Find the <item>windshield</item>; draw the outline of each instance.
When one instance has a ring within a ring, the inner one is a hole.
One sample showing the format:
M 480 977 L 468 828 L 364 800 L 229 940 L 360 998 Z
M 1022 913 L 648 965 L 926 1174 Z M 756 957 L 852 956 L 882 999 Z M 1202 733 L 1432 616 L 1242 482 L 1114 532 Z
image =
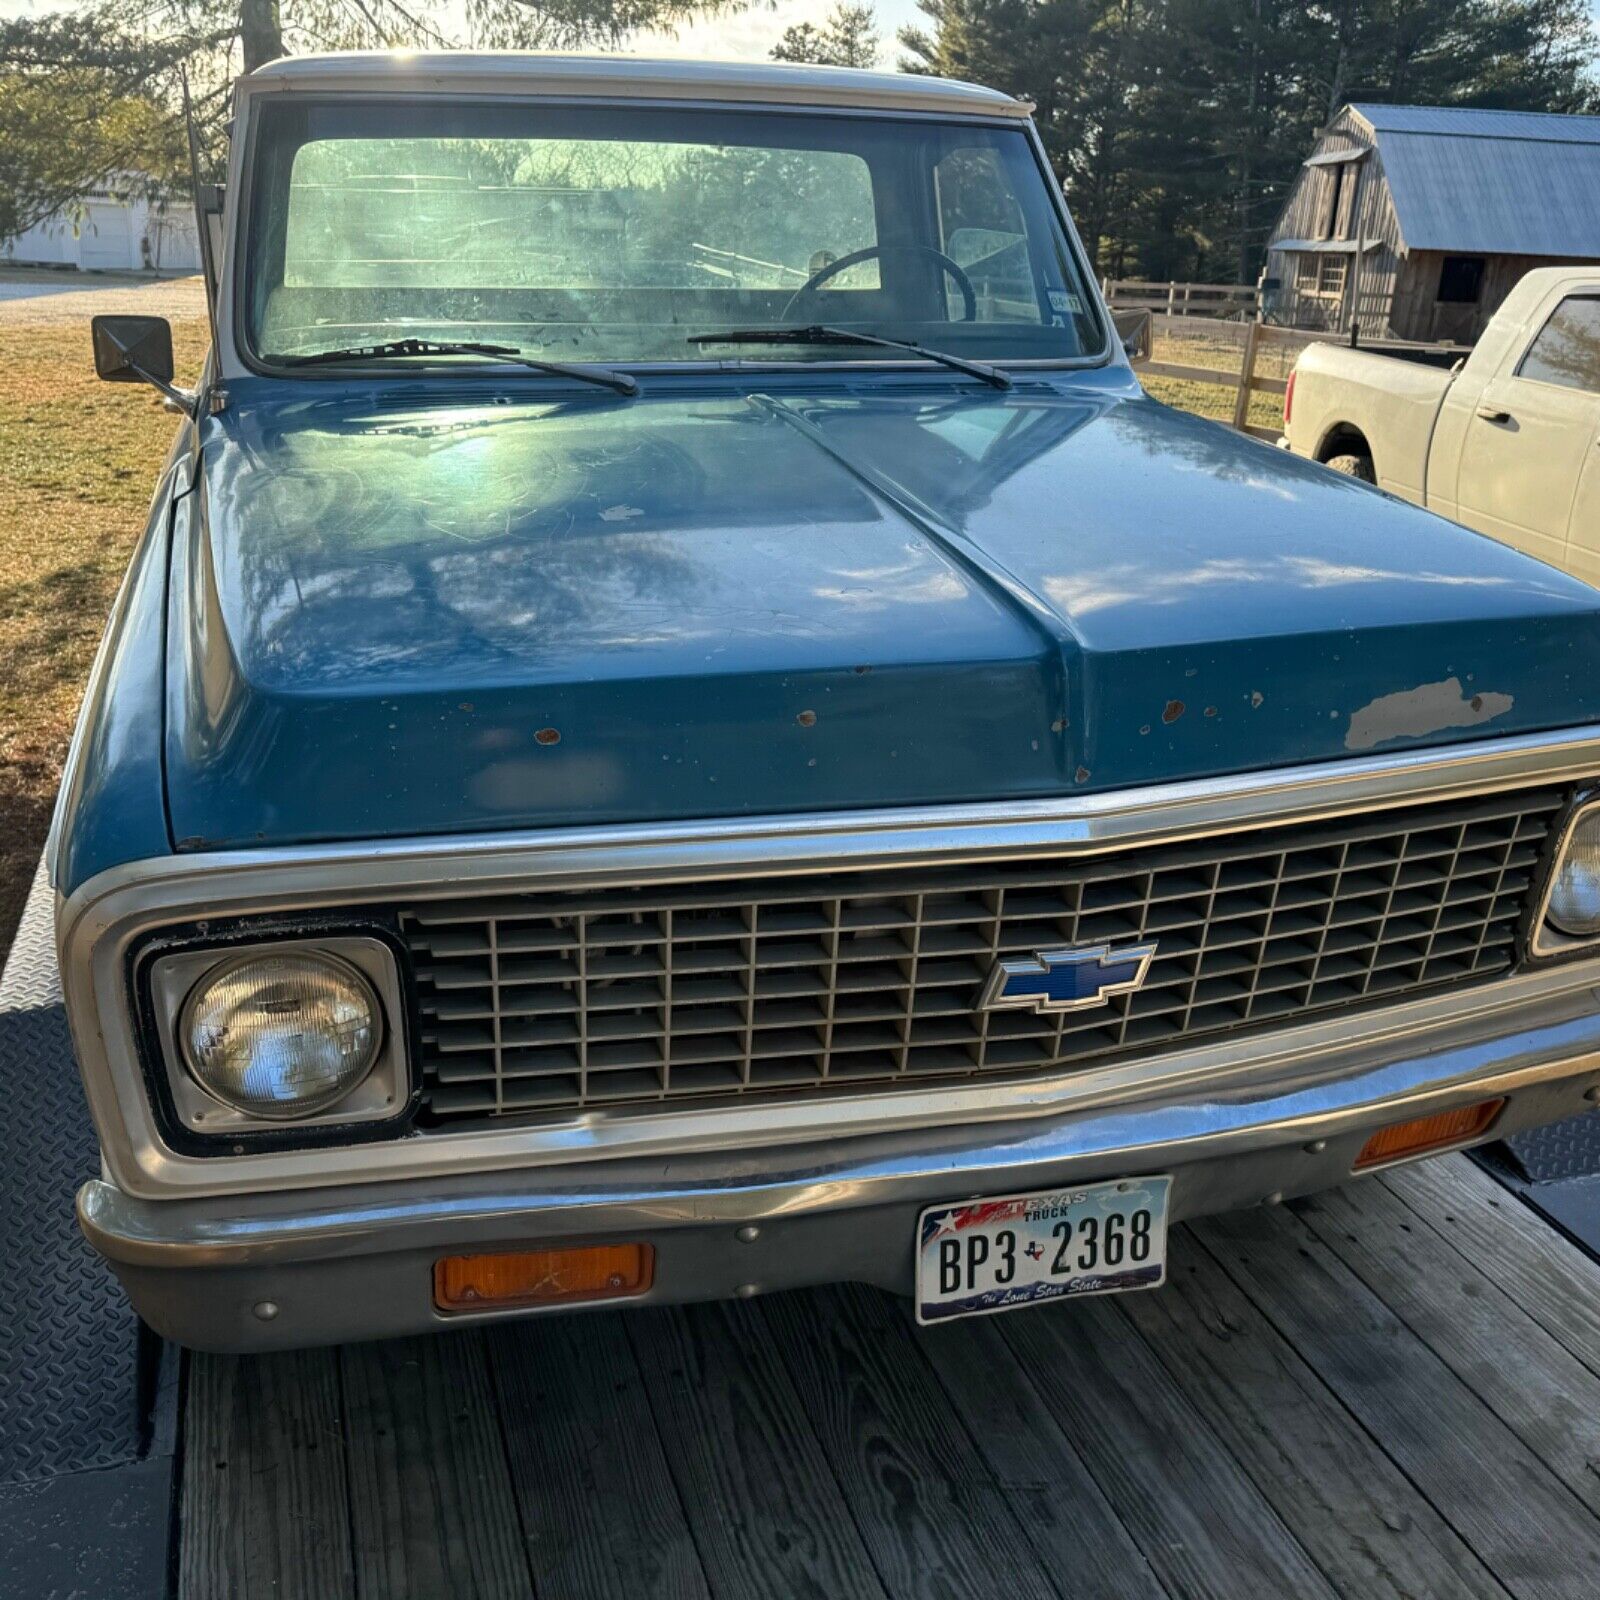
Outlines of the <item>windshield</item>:
M 751 330 L 819 325 L 910 341 L 976 360 L 1067 359 L 1100 353 L 1104 339 L 1032 146 L 1021 126 L 745 109 L 423 102 L 271 104 L 261 110 L 244 266 L 244 329 L 251 352 L 267 363 L 404 337 L 497 343 L 545 359 L 589 362 L 903 360 L 907 356 L 837 345 L 751 342 Z M 702 338 L 722 331 L 743 336 L 725 348 Z

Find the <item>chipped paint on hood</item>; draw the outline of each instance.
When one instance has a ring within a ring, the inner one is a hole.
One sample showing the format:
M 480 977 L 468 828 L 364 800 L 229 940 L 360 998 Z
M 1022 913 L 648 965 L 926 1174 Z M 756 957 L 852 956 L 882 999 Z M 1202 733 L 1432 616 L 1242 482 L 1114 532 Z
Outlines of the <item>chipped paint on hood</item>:
M 1509 713 L 1514 705 L 1514 696 L 1493 691 L 1465 692 L 1459 677 L 1454 677 L 1381 696 L 1352 713 L 1344 746 L 1350 750 L 1367 750 L 1393 739 L 1427 739 L 1447 730 L 1477 726 Z

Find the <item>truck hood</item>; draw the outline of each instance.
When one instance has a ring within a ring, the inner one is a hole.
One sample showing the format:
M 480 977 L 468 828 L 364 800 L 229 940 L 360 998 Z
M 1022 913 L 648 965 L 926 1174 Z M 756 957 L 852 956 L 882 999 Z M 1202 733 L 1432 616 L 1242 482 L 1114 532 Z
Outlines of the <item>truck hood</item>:
M 165 763 L 173 838 L 187 848 L 1027 797 L 1176 780 L 1588 722 L 1600 716 L 1600 594 L 1531 559 L 1317 467 L 1145 399 L 1115 375 L 993 391 L 922 379 L 760 393 L 659 388 L 630 403 L 597 394 L 561 400 L 262 382 L 206 424 L 198 486 L 173 548 Z

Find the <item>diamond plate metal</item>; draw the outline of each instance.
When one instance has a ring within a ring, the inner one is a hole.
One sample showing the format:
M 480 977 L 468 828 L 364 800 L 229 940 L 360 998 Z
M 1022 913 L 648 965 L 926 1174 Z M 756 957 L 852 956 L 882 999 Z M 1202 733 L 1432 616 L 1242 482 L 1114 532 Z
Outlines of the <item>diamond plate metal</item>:
M 1600 1108 L 1547 1126 L 1512 1136 L 1504 1142 L 1512 1157 L 1529 1181 L 1539 1185 L 1600 1174 Z
M 41 873 L 34 883 L 0 986 L 0 1090 L 11 1113 L 0 1121 L 0 1319 L 6 1338 L 5 1360 L 0 1361 L 0 1484 L 20 1484 L 68 1472 L 132 1463 L 140 1455 L 136 1321 L 110 1272 L 86 1244 L 76 1225 L 72 1203 L 77 1185 L 99 1168 L 99 1155 L 72 1054 L 55 961 L 51 893 Z

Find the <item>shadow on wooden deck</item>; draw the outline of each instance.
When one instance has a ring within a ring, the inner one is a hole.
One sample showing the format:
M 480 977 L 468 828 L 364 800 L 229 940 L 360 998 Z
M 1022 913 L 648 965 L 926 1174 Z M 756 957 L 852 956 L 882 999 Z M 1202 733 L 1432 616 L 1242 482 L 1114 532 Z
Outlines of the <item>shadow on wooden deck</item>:
M 1314 1200 L 1178 1229 L 1167 1289 L 919 1330 L 896 1300 L 859 1286 L 724 1305 L 569 1316 L 441 1337 L 265 1358 L 192 1357 L 188 1379 L 179 1578 L 184 1600 L 230 1597 L 729 1597 L 1071 1597 L 1483 1600 L 1600 1595 L 1600 1268 L 1460 1156 L 1380 1176 Z

